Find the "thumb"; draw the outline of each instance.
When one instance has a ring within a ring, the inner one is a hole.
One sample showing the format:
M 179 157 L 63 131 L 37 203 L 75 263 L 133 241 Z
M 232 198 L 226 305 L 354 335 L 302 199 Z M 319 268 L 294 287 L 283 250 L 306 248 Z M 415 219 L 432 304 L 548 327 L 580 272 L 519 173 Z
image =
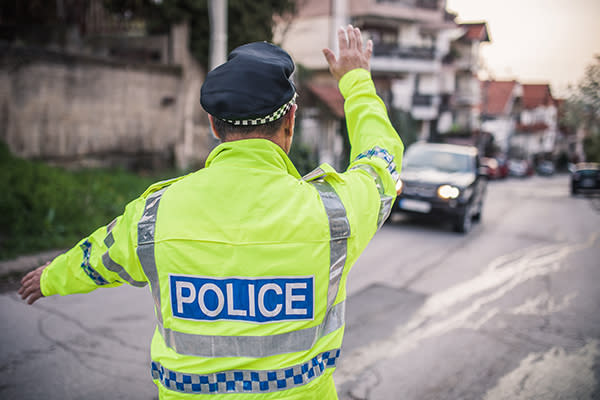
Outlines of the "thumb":
M 335 65 L 336 59 L 335 55 L 330 49 L 326 48 L 322 50 L 325 57 L 329 65 L 332 66 L 334 63 Z

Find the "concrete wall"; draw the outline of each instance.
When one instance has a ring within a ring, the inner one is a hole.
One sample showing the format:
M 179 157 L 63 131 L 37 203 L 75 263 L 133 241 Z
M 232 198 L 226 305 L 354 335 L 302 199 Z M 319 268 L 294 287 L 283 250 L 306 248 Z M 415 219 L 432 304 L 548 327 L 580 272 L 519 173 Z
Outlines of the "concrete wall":
M 202 166 L 213 144 L 210 137 L 208 121 L 199 104 L 199 96 L 203 73 L 187 53 L 187 31 L 185 27 L 174 29 L 175 34 L 182 32 L 180 55 L 173 58 L 171 65 L 128 62 L 80 54 L 72 54 L 44 49 L 34 49 L 0 44 L 0 139 L 6 142 L 13 153 L 24 158 L 39 159 L 63 166 L 121 166 L 137 169 L 159 169 L 172 167 L 191 168 Z
M 110 158 L 143 155 L 148 155 L 151 163 L 172 159 L 174 146 L 180 132 L 180 106 L 181 72 L 179 68 L 166 66 L 154 67 L 110 62 L 83 56 L 68 56 L 50 51 L 13 48 L 0 49 L 2 59 L 0 76 L 0 138 L 6 142 L 14 153 L 22 157 L 48 160 L 68 164 L 80 162 L 91 164 L 112 164 Z

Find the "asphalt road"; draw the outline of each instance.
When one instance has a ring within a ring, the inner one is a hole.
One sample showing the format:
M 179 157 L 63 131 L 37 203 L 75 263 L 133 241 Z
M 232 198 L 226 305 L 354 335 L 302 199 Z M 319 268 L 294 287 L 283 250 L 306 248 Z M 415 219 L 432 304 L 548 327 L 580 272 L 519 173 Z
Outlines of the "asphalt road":
M 381 229 L 353 269 L 349 280 L 346 334 L 340 363 L 335 375 L 340 399 L 489 399 L 600 399 L 600 197 L 569 197 L 567 176 L 490 182 L 482 220 L 467 236 L 454 233 L 448 226 L 396 216 Z M 47 298 L 29 308 L 6 286 L 0 297 L 1 334 L 0 349 L 0 399 L 153 399 L 157 396 L 149 374 L 149 345 L 154 325 L 151 297 L 147 290 L 127 287 L 99 290 L 90 294 Z

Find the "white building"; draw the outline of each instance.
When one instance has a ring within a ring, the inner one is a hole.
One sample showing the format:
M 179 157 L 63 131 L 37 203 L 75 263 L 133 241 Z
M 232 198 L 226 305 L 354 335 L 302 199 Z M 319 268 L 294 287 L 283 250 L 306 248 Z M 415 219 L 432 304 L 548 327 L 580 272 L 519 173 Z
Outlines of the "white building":
M 549 84 L 523 84 L 523 109 L 521 113 L 519 122 L 516 127 L 515 132 L 511 140 L 511 147 L 518 149 L 522 149 L 528 157 L 533 159 L 542 157 L 554 153 L 555 145 L 558 132 L 558 112 L 555 99 L 552 96 Z

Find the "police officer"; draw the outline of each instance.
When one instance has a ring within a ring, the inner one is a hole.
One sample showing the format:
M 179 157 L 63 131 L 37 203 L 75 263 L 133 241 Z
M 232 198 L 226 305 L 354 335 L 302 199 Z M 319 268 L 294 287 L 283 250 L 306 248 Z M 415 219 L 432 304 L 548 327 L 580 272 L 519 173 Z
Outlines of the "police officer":
M 340 355 L 344 326 L 346 283 L 349 270 L 388 215 L 395 196 L 403 145 L 387 118 L 386 108 L 376 93 L 369 71 L 372 43 L 363 44 L 359 29 L 350 26 L 339 30 L 339 59 L 328 48 L 322 51 L 344 97 L 352 160 L 347 172 L 339 173 L 326 163 L 302 178 L 288 157 L 294 130 L 296 90 L 290 77 L 295 67 L 287 52 L 266 42 L 246 44 L 232 51 L 227 62 L 208 73 L 201 92 L 201 104 L 208 113 L 213 131 L 223 142 L 207 157 L 206 168 L 180 178 L 157 183 L 128 205 L 122 215 L 84 239 L 70 251 L 25 276 L 19 294 L 31 304 L 42 296 L 88 292 L 98 288 L 128 284 L 139 287 L 149 285 L 155 304 L 157 325 L 151 346 L 151 372 L 161 399 L 198 398 L 211 393 L 211 399 L 337 399 L 332 374 Z

